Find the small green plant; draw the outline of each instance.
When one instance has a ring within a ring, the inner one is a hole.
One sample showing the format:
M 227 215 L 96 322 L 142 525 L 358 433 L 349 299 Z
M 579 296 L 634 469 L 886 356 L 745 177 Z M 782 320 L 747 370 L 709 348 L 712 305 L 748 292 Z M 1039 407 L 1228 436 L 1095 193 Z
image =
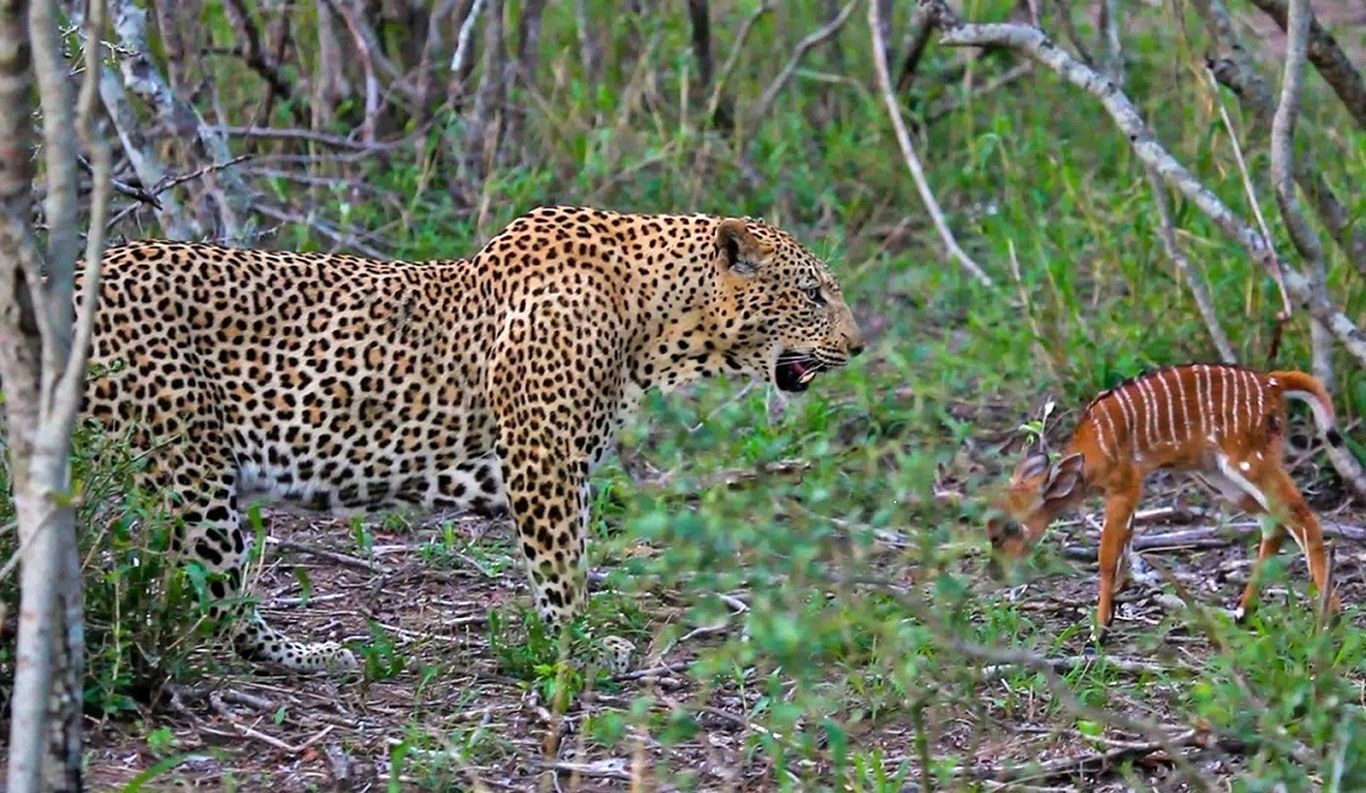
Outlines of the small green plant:
M 367 626 L 372 640 L 359 648 L 364 677 L 366 681 L 376 681 L 390 679 L 406 671 L 408 667 L 408 658 L 394 642 L 388 631 L 373 620 L 367 620 Z
M 92 425 L 79 427 L 74 437 L 73 480 L 79 500 L 78 525 L 84 527 L 78 538 L 85 580 L 86 711 L 107 715 L 129 713 L 157 699 L 170 679 L 189 683 L 209 669 L 190 653 L 196 644 L 212 637 L 213 626 L 205 619 L 208 594 L 202 567 L 175 565 L 171 551 L 172 540 L 181 525 L 167 511 L 164 496 L 139 487 L 139 474 L 147 460 L 134 455 L 120 439 L 107 436 Z M 12 577 L 0 582 L 0 602 L 17 603 L 16 580 Z M 0 532 L 0 558 L 9 558 L 13 551 L 14 532 Z M 12 501 L 0 500 L 0 526 L 12 521 Z M 0 462 L 0 490 L 9 491 L 8 457 Z M 9 663 L 10 654 L 0 650 L 0 664 Z M 9 706 L 0 692 L 0 706 Z

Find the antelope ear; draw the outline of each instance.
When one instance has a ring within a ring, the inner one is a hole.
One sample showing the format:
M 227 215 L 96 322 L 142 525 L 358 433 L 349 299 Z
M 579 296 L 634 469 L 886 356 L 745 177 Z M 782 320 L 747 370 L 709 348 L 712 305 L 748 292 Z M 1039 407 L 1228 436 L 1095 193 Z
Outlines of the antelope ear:
M 1055 500 L 1070 497 L 1083 479 L 1084 460 L 1081 453 L 1075 453 L 1056 463 L 1050 471 L 1048 479 L 1042 490 L 1044 500 Z
M 1042 453 L 1032 452 L 1016 467 L 1011 480 L 1016 483 L 1038 476 L 1044 472 L 1048 466 L 1048 457 Z
M 743 219 L 728 218 L 721 221 L 717 229 L 716 244 L 726 269 L 739 275 L 752 276 L 757 272 L 758 264 L 763 254 L 762 246 L 752 233 Z

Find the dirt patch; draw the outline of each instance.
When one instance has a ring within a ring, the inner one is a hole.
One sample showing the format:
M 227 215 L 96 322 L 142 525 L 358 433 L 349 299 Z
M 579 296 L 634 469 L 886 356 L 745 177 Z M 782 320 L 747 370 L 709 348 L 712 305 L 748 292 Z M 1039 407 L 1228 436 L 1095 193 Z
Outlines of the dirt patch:
M 308 638 L 369 638 L 368 620 L 382 625 L 396 652 L 369 657 L 369 663 L 394 665 L 370 683 L 261 674 L 233 665 L 198 695 L 187 694 L 143 723 L 91 723 L 88 779 L 93 790 L 124 785 L 168 757 L 180 759 L 151 786 L 289 791 L 385 789 L 393 779 L 400 789 L 534 789 L 553 778 L 555 790 L 628 790 L 633 778 L 691 777 L 700 789 L 769 790 L 780 772 L 750 749 L 763 729 L 747 720 L 759 694 L 731 687 L 703 688 L 689 675 L 689 664 L 720 631 L 679 643 L 644 672 L 613 680 L 609 690 L 587 691 L 559 717 L 542 697 L 541 687 L 503 671 L 487 622 L 488 609 L 526 595 L 521 569 L 491 556 L 441 554 L 452 538 L 495 546 L 508 540 L 506 526 L 476 521 L 371 531 L 373 562 L 352 555 L 347 523 L 273 514 L 275 543 L 260 582 L 268 616 Z M 989 705 L 974 713 L 939 708 L 932 756 L 960 755 L 976 758 L 972 773 L 988 776 L 997 769 L 1034 760 L 1062 769 L 1059 776 L 1096 791 L 1128 790 L 1100 755 L 1095 740 L 1055 721 L 1041 702 L 1035 717 L 1007 716 Z M 1198 631 L 1168 630 L 1155 648 L 1148 629 L 1163 622 L 1170 607 L 1155 589 L 1139 587 L 1123 596 L 1110 655 L 1139 665 L 1165 660 L 1197 667 L 1210 650 Z M 1209 548 L 1160 550 L 1149 553 L 1207 603 L 1230 604 L 1243 584 L 1251 547 L 1232 543 Z M 1058 635 L 1086 620 L 1094 603 L 1094 566 L 1079 562 L 1072 572 L 1039 579 L 1019 589 L 1017 603 Z M 664 740 L 656 735 L 630 735 L 610 748 L 594 740 L 594 720 L 628 707 L 639 695 L 649 695 L 660 721 L 685 710 L 695 716 L 696 732 Z M 889 770 L 913 754 L 913 720 L 900 712 L 862 724 L 852 738 L 861 749 L 881 748 Z M 1358 602 L 1366 593 L 1362 572 L 1366 556 L 1357 544 L 1339 543 L 1337 574 L 1345 602 Z M 1155 689 L 1122 705 L 1135 716 L 1180 725 L 1167 691 Z M 1185 790 L 1162 751 L 1139 752 L 1137 767 L 1163 789 Z M 654 631 L 679 618 L 678 602 L 670 592 L 654 592 L 639 600 Z M 1191 750 L 1192 761 L 1204 774 L 1225 778 L 1241 769 L 1237 753 Z M 1057 531 L 1053 541 L 1080 557 L 1095 546 L 1095 530 L 1080 520 Z M 982 680 L 983 701 L 995 701 L 1010 676 Z M 1338 511 L 1326 520 L 1362 525 L 1363 514 Z M 310 601 L 301 602 L 300 569 L 311 583 Z M 1140 530 L 1146 534 L 1179 530 L 1180 526 L 1152 525 Z M 1085 652 L 1080 635 L 1061 652 Z M 1298 560 L 1291 573 L 1303 582 L 1303 564 Z M 896 568 L 894 552 L 885 550 L 888 569 Z M 1138 738 L 1110 735 L 1112 743 Z

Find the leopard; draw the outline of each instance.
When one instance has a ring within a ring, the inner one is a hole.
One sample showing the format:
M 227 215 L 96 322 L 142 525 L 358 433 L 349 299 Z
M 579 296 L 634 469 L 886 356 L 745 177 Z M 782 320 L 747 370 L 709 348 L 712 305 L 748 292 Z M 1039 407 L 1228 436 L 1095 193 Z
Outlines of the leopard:
M 105 250 L 82 415 L 147 459 L 138 486 L 158 494 L 176 518 L 170 557 L 203 568 L 213 617 L 222 618 L 236 601 L 228 639 L 241 658 L 300 673 L 357 669 L 356 653 L 339 641 L 306 641 L 261 617 L 244 574 L 254 538 L 244 523 L 245 504 L 277 502 L 315 512 L 350 516 L 401 507 L 500 516 L 510 521 L 540 621 L 557 631 L 580 615 L 586 600 L 589 477 L 614 447 L 615 434 L 651 390 L 668 393 L 702 378 L 722 376 L 766 383 L 787 394 L 805 392 L 816 376 L 848 365 L 865 347 L 864 337 L 828 264 L 776 225 L 752 217 L 629 212 L 552 204 L 517 216 L 469 259 L 405 261 L 156 239 L 121 243 Z M 619 664 L 629 666 L 630 643 L 614 637 Z

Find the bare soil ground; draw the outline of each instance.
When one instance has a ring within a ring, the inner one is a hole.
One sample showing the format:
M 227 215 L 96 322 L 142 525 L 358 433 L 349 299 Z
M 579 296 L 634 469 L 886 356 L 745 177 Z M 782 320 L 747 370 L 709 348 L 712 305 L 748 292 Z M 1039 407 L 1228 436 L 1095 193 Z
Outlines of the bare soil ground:
M 341 790 L 413 789 L 628 790 L 633 777 L 656 778 L 687 771 L 698 790 L 773 790 L 774 769 L 750 761 L 745 744 L 759 728 L 744 717 L 757 694 L 699 689 L 687 666 L 716 634 L 681 643 L 637 672 L 616 680 L 615 691 L 586 692 L 559 718 L 531 685 L 500 672 L 485 623 L 489 608 L 526 595 L 520 568 L 493 570 L 474 558 L 438 566 L 421 558 L 421 546 L 436 530 L 431 524 L 374 537 L 375 563 L 348 554 L 349 529 L 341 522 L 274 514 L 274 548 L 261 578 L 268 614 L 309 638 L 364 637 L 367 618 L 375 619 L 395 638 L 408 667 L 387 679 L 367 683 L 253 674 L 244 668 L 213 682 L 213 693 L 149 716 L 149 723 L 91 723 L 90 783 L 94 791 L 120 786 L 158 763 L 145 737 L 153 726 L 168 727 L 175 738 L 161 753 L 185 758 L 143 789 Z M 1065 723 L 1051 723 L 1041 702 L 1037 719 L 982 728 L 992 711 L 935 714 L 939 737 L 931 755 L 975 754 L 978 772 L 1035 760 L 1051 764 L 1050 789 L 1125 790 L 1098 749 Z M 584 720 L 608 708 L 623 708 L 640 693 L 652 695 L 661 714 L 681 702 L 700 715 L 700 733 L 669 747 L 643 736 L 628 750 L 604 750 L 585 736 Z M 1155 589 L 1138 586 L 1124 596 L 1110 656 L 1132 662 L 1136 675 L 1161 655 L 1163 665 L 1197 665 L 1210 648 L 1198 631 L 1169 630 L 1160 649 L 1134 643 L 1131 628 L 1159 624 L 1170 605 Z M 1159 549 L 1147 552 L 1211 605 L 1229 604 L 1241 588 L 1252 547 L 1248 542 L 1212 541 L 1215 547 Z M 1019 591 L 1019 603 L 1059 633 L 1088 617 L 1094 601 L 1094 563 L 1079 562 L 1071 573 L 1034 581 Z M 414 724 L 430 740 L 452 735 L 468 753 L 445 772 L 393 773 L 391 747 L 413 739 Z M 888 769 L 914 754 L 912 727 L 901 713 L 851 738 L 859 747 L 883 746 Z M 1366 552 L 1359 543 L 1337 542 L 1337 577 L 1346 603 L 1366 597 Z M 1131 750 L 1152 782 L 1183 791 L 1163 750 Z M 1181 724 L 1161 689 L 1127 705 L 1133 714 L 1159 722 Z M 682 610 L 669 592 L 652 592 L 643 601 L 653 630 L 677 619 Z M 1189 752 L 1202 772 L 1220 778 L 1238 769 L 1238 755 L 1213 749 Z M 1095 547 L 1095 531 L 1080 520 L 1053 536 L 1079 558 Z M 467 538 L 488 542 L 507 532 L 504 525 L 465 520 L 456 524 Z M 1328 522 L 1362 527 L 1366 514 L 1340 511 L 1323 515 Z M 304 568 L 313 584 L 312 600 L 301 606 L 295 568 Z M 1007 684 L 988 675 L 982 683 L 985 702 Z M 1143 527 L 1141 536 L 1192 528 L 1154 524 Z M 1291 569 L 1297 586 L 1304 584 L 1304 566 L 1298 560 Z M 886 549 L 886 567 L 895 570 L 897 552 Z M 910 584 L 914 571 L 901 571 L 902 581 Z M 981 744 L 983 733 L 1001 737 Z

